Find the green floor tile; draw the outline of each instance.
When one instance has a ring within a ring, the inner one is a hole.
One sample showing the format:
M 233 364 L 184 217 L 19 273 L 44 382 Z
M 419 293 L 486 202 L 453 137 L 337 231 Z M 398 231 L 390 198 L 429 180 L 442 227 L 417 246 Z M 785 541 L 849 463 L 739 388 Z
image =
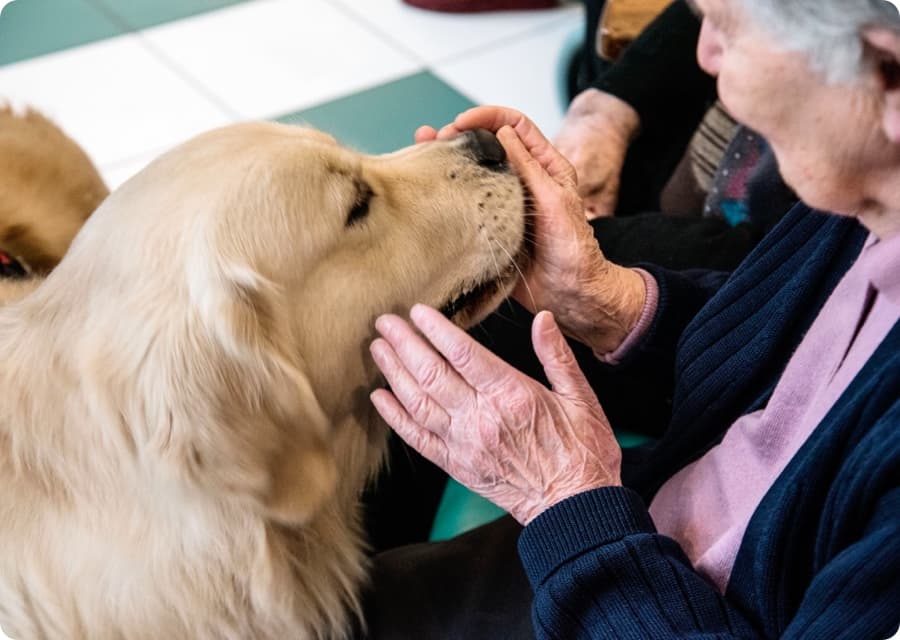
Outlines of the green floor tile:
M 428 72 L 423 72 L 324 104 L 278 118 L 280 122 L 309 125 L 332 134 L 344 144 L 370 154 L 381 154 L 412 144 L 414 131 L 418 126 L 426 124 L 438 127 L 450 122 L 460 112 L 475 105 L 470 100 Z
M 248 0 L 17 0 L 5 6 L 0 14 L 0 66 L 86 44 L 241 3 Z
M 0 14 L 0 66 L 115 36 L 122 34 L 122 29 L 100 11 L 83 0 L 17 0 L 5 6 Z
M 91 0 L 99 6 L 104 8 L 125 27 L 132 30 L 139 30 L 242 3 L 247 0 Z

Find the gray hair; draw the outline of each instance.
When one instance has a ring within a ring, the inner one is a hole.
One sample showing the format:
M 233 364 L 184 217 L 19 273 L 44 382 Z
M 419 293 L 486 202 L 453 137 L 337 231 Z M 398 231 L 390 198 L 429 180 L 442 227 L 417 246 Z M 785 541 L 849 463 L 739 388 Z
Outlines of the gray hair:
M 863 48 L 860 36 L 863 29 L 873 26 L 882 26 L 900 33 L 900 15 L 896 6 L 887 0 L 740 0 L 740 4 L 747 16 L 777 38 L 788 49 L 802 52 L 808 55 L 812 68 L 822 72 L 826 79 L 833 82 L 852 82 L 859 78 L 864 62 Z

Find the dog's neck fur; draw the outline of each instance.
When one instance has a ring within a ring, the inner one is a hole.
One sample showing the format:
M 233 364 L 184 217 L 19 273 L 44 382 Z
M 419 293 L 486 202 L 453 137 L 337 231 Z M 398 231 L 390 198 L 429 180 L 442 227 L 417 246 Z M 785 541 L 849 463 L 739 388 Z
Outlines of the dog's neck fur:
M 0 616 L 14 637 L 128 638 L 147 640 L 168 637 L 281 639 L 318 637 L 326 631 L 338 638 L 347 620 L 329 618 L 329 612 L 359 609 L 355 586 L 364 580 L 365 564 L 358 506 L 358 480 L 339 483 L 337 499 L 328 503 L 304 526 L 282 526 L 230 500 L 216 500 L 161 476 L 158 469 L 140 462 L 143 454 L 118 409 L 105 404 L 76 359 L 97 337 L 84 336 L 85 343 L 57 347 L 58 324 L 83 322 L 52 307 L 35 280 L 0 283 L 0 371 L 5 389 L 0 398 L 0 516 L 6 524 L 0 530 L 0 545 L 22 550 L 23 556 L 0 558 Z M 376 466 L 380 448 L 359 439 L 360 419 L 372 416 L 361 408 L 333 426 L 348 469 L 370 471 Z M 172 619 L 170 613 L 184 608 L 170 599 L 188 598 L 194 607 L 190 620 Z M 101 586 L 85 591 L 97 598 L 71 600 L 71 590 L 87 580 Z M 27 514 L 4 512 L 4 504 L 32 505 Z M 66 427 L 76 421 L 93 427 L 88 433 Z M 31 360 L 25 369 L 15 367 L 26 353 Z M 309 545 L 310 538 L 334 541 L 328 545 Z M 209 590 L 209 585 L 230 585 L 227 592 Z M 46 385 L 63 385 L 51 394 Z M 109 462 L 128 459 L 113 469 Z M 334 588 L 321 589 L 323 582 L 331 582 Z M 44 627 L 52 619 L 59 628 Z

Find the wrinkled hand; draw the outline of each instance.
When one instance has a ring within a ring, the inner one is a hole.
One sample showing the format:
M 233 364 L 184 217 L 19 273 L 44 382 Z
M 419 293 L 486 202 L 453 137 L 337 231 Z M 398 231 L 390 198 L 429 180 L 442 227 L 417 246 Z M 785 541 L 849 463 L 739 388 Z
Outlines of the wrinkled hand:
M 550 309 L 566 333 L 591 347 L 598 354 L 605 354 L 617 348 L 635 325 L 643 308 L 646 293 L 643 279 L 635 271 L 615 265 L 605 259 L 586 219 L 582 201 L 577 191 L 575 170 L 527 117 L 513 109 L 489 106 L 475 108 L 462 113 L 450 124 L 437 131 L 430 127 L 422 127 L 416 133 L 417 142 L 453 137 L 466 129 L 483 128 L 494 132 L 505 149 L 510 163 L 525 183 L 535 203 L 533 260 L 513 293 L 515 299 L 535 314 L 540 309 Z
M 425 339 L 402 319 L 392 315 L 381 316 L 375 323 L 381 337 L 371 343 L 371 354 L 391 387 L 375 391 L 370 398 L 381 415 L 407 443 L 462 484 L 506 510 L 523 525 L 554 504 L 589 489 L 620 484 L 621 452 L 600 406 L 550 313 L 542 311 L 535 319 L 532 331 L 533 346 L 552 386 L 552 391 L 503 362 L 432 308 L 416 304 L 409 315 Z
M 613 215 L 617 204 L 622 169 L 629 145 L 639 126 L 639 117 L 632 107 L 618 98 L 595 89 L 590 89 L 577 96 L 571 103 L 555 141 L 556 148 L 574 165 L 578 178 L 578 193 L 584 199 L 585 213 L 589 220 L 597 217 Z

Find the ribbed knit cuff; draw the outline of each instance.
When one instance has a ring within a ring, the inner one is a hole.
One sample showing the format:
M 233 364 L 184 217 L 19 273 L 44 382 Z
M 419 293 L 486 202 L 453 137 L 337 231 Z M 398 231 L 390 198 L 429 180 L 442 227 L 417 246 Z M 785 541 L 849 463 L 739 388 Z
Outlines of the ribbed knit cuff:
M 659 290 L 655 279 L 650 273 L 643 269 L 635 269 L 644 281 L 646 294 L 644 306 L 638 321 L 624 340 L 614 351 L 604 354 L 594 354 L 600 361 L 610 365 L 617 365 L 622 361 L 635 345 L 639 344 L 645 334 L 652 324 L 657 308 L 659 296 Z
M 555 570 L 572 559 L 600 546 L 614 542 L 630 535 L 645 533 L 655 533 L 655 528 L 646 507 L 638 494 L 624 487 L 605 487 L 578 494 L 565 500 L 549 509 L 537 517 L 522 531 L 518 543 L 519 554 L 532 587 L 536 588 Z

